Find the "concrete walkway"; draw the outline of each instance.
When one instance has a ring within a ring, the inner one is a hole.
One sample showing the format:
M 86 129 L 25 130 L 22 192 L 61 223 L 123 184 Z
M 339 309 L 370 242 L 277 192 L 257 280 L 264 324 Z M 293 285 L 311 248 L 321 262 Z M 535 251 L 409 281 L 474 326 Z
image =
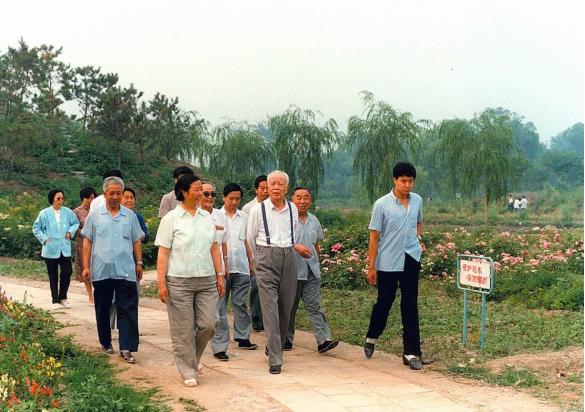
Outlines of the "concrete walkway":
M 260 351 L 238 351 L 237 344 L 230 344 L 230 362 L 221 362 L 214 359 L 208 347 L 203 359 L 205 373 L 200 375 L 198 388 L 186 388 L 182 384 L 173 362 L 166 311 L 140 306 L 141 347 L 136 355 L 137 365 L 127 366 L 116 355 L 109 358 L 118 366 L 126 368 L 119 376 L 126 381 L 145 382 L 160 387 L 162 393 L 170 397 L 174 410 L 184 410 L 178 398 L 194 400 L 208 410 L 303 411 L 433 411 L 552 411 L 558 409 L 550 404 L 506 388 L 495 388 L 473 383 L 457 383 L 440 374 L 426 371 L 414 372 L 403 366 L 400 358 L 377 352 L 371 360 L 365 360 L 362 348 L 342 343 L 336 349 L 325 355 L 317 354 L 313 335 L 305 332 L 298 333 L 293 351 L 285 352 L 282 375 L 270 375 L 264 351 L 265 341 L 263 333 L 253 333 L 251 340 L 259 345 Z M 99 347 L 95 325 L 94 308 L 89 306 L 85 294 L 70 292 L 69 297 L 72 309 L 53 312 L 57 319 L 70 325 L 63 332 L 74 334 L 76 342 L 97 353 Z M 52 307 L 48 287 L 42 288 L 6 281 L 0 277 L 0 287 L 13 299 L 27 302 L 44 309 Z M 153 277 L 151 272 L 145 279 Z

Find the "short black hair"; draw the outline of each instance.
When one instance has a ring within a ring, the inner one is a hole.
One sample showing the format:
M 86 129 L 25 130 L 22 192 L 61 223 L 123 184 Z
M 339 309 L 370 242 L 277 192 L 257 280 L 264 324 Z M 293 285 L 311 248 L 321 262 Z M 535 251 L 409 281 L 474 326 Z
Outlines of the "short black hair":
M 240 195 L 243 196 L 243 192 L 241 188 L 238 184 L 234 183 L 229 183 L 225 185 L 223 191 L 223 196 L 227 196 L 232 192 L 236 192 L 236 191 L 240 192 Z
M 306 187 L 300 186 L 298 186 L 294 188 L 292 192 L 293 196 L 295 194 L 297 190 L 305 190 L 309 192 L 309 194 L 313 195 L 312 194 L 312 193 L 310 189 Z
M 87 198 L 89 198 L 92 194 L 95 198 L 97 195 L 97 194 L 96 190 L 92 187 L 86 187 L 82 189 L 81 189 L 79 194 L 80 198 L 81 202 L 82 201 Z
M 112 169 L 110 170 L 106 170 L 103 174 L 103 179 L 105 179 L 109 177 L 117 177 L 121 179 L 123 179 L 122 173 L 120 170 L 116 169 Z
M 183 191 L 187 192 L 190 188 L 191 184 L 197 181 L 201 181 L 199 177 L 193 174 L 183 174 L 177 181 L 175 185 L 175 196 L 178 201 L 183 201 L 184 199 Z
M 257 177 L 256 178 L 254 182 L 254 188 L 257 190 L 261 182 L 267 181 L 267 176 L 265 175 L 261 175 Z
M 179 176 L 188 174 L 193 175 L 194 175 L 194 171 L 190 168 L 186 166 L 179 166 L 173 170 L 173 178 L 177 179 Z
M 397 179 L 404 176 L 409 177 L 416 179 L 416 170 L 412 163 L 406 162 L 399 162 L 397 163 L 396 163 L 393 169 L 393 176 L 396 180 Z
M 136 198 L 136 193 L 132 188 L 128 187 L 124 187 L 123 193 L 124 192 L 128 191 L 132 193 L 135 198 Z
M 62 193 L 64 197 L 64 193 L 62 189 L 51 189 L 48 193 L 48 201 L 50 205 L 52 205 L 54 201 L 56 194 L 61 193 Z

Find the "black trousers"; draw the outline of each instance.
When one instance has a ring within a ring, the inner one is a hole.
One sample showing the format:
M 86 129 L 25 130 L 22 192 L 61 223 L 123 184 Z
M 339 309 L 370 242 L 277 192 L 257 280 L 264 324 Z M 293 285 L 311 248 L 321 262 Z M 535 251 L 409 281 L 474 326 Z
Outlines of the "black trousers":
M 138 322 L 138 298 L 136 282 L 128 281 L 120 279 L 106 279 L 93 282 L 96 322 L 99 340 L 101 345 L 107 347 L 111 346 L 110 309 L 114 293 L 116 297 L 115 302 L 117 314 L 117 320 L 119 332 L 119 349 L 134 352 L 138 350 L 139 337 Z
M 61 254 L 59 258 L 54 259 L 48 258 L 44 258 L 48 273 L 52 299 L 52 303 L 58 303 L 62 300 L 67 300 L 67 294 L 70 284 L 70 280 L 72 272 L 72 268 L 71 257 L 65 257 Z M 61 275 L 59 280 L 59 266 L 61 269 Z
M 378 295 L 377 300 L 373 307 L 371 315 L 367 338 L 378 338 L 385 329 L 390 309 L 395 299 L 398 286 L 401 288 L 401 300 L 400 304 L 403 329 L 403 355 L 410 355 L 421 356 L 420 342 L 419 321 L 417 299 L 418 301 L 418 280 L 420 269 L 420 263 L 406 253 L 404 271 L 390 272 L 377 271 L 377 281 Z

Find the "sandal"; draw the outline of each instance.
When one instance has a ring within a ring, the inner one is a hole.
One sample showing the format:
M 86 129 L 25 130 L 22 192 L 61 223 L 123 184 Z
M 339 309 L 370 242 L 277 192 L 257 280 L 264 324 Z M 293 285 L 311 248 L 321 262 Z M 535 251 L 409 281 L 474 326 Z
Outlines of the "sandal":
M 123 361 L 127 363 L 134 364 L 136 363 L 136 359 L 132 356 L 131 352 L 126 350 L 122 350 L 124 351 L 120 351 L 120 356 L 122 357 Z

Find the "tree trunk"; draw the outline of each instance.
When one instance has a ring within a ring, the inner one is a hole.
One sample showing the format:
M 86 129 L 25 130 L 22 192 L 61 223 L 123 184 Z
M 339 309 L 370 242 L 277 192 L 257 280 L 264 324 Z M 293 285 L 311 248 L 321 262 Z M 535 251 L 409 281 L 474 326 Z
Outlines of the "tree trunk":
M 484 224 L 487 225 L 488 223 L 488 200 L 487 189 L 486 192 L 484 194 Z

